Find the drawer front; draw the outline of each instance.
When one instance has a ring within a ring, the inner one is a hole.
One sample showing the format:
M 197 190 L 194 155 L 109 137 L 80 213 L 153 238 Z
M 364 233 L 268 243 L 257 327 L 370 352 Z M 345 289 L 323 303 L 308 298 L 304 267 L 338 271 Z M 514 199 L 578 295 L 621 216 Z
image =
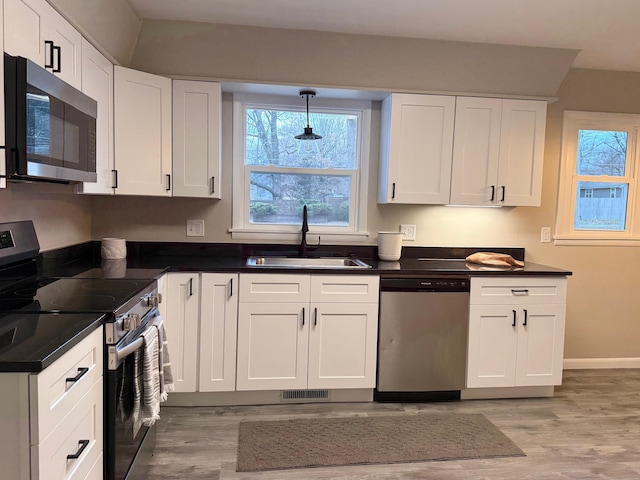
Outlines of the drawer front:
M 472 277 L 471 282 L 470 304 L 505 304 L 509 305 L 522 304 L 562 304 L 566 303 L 567 278 L 563 277 L 547 277 L 499 278 L 495 277 L 485 278 Z
M 40 445 L 31 446 L 32 458 L 32 469 L 33 477 L 42 480 L 66 480 L 71 479 L 78 480 L 87 478 L 91 472 L 102 474 L 102 464 L 96 472 L 96 463 L 103 452 L 103 385 L 101 377 L 68 413 L 63 420 Z M 68 458 L 69 455 L 76 455 L 78 458 Z
M 340 303 L 344 302 L 353 303 L 377 303 L 379 298 L 379 277 L 368 275 L 312 275 L 311 280 L 311 302 L 325 302 Z
M 39 374 L 30 376 L 31 445 L 36 445 L 42 442 L 77 402 L 88 392 L 91 387 L 103 374 L 103 329 L 99 328 Z M 76 381 L 69 380 L 76 378 Z
M 240 281 L 239 302 L 255 302 L 270 303 L 301 302 L 308 303 L 310 299 L 310 275 L 268 274 L 240 274 Z

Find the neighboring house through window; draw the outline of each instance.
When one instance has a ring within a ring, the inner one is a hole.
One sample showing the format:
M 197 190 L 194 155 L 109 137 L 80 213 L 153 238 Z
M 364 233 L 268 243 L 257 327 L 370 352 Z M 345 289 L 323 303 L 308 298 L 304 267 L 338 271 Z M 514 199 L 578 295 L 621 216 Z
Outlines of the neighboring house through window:
M 564 115 L 560 186 L 555 240 L 559 244 L 600 244 L 605 245 L 640 244 L 640 225 L 634 214 L 638 209 L 640 198 L 636 186 L 638 147 L 638 134 L 640 126 L 640 115 L 566 111 Z
M 310 103 L 310 127 L 323 138 L 318 140 L 296 140 L 295 136 L 301 134 L 306 126 L 306 103 L 298 96 L 289 97 L 247 94 L 234 94 L 233 207 L 232 237 L 243 239 L 289 239 L 300 232 L 303 206 L 307 205 L 310 233 L 331 238 L 351 238 L 366 235 L 366 215 L 370 118 L 370 102 L 313 98 Z

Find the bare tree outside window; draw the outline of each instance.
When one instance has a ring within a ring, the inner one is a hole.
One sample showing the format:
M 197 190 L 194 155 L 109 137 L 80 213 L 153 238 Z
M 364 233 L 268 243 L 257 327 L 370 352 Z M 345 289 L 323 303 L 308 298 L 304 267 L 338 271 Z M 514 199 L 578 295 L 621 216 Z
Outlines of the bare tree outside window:
M 247 108 L 246 113 L 245 164 L 249 169 L 249 180 L 250 184 L 249 201 L 250 223 L 299 224 L 303 205 L 308 205 L 310 224 L 341 226 L 349 225 L 353 208 L 351 194 L 358 166 L 358 116 L 354 114 L 334 113 L 310 113 L 310 125 L 324 137 L 319 140 L 297 140 L 293 137 L 302 131 L 306 124 L 306 113 L 281 109 Z

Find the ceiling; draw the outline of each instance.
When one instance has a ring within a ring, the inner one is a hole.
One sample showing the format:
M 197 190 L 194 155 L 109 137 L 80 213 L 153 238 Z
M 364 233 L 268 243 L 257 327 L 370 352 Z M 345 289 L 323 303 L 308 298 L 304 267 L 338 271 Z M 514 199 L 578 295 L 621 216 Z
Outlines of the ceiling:
M 573 67 L 640 72 L 640 0 L 376 0 L 328 0 L 316 1 L 294 0 L 155 0 L 129 0 L 142 19 L 176 20 L 350 33 L 529 46 L 570 48 L 580 50 Z

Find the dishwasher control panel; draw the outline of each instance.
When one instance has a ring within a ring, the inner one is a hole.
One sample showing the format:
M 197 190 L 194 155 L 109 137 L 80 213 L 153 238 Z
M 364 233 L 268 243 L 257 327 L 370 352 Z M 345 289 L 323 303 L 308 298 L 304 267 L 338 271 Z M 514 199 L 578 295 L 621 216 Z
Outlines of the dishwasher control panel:
M 409 291 L 442 292 L 469 292 L 470 286 L 470 282 L 468 278 L 381 278 L 380 283 L 381 291 Z

